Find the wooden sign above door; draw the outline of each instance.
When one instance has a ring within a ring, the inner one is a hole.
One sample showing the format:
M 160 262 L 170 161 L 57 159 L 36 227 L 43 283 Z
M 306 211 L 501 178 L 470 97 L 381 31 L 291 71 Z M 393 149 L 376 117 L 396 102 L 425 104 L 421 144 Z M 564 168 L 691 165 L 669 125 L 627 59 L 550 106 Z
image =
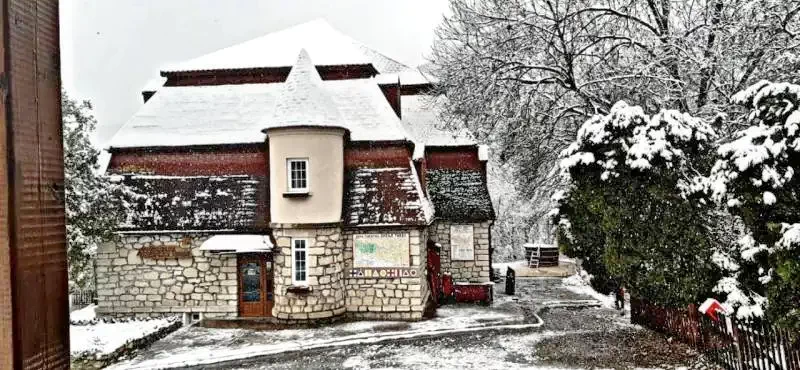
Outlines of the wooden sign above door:
M 146 246 L 139 249 L 138 256 L 142 258 L 155 259 L 176 259 L 191 258 L 192 256 L 190 247 L 191 243 L 191 239 L 187 237 L 180 242 L 180 245 L 176 244 L 171 244 L 160 246 Z
M 150 246 L 141 248 L 138 252 L 138 256 L 142 258 L 155 259 L 173 259 L 192 258 L 191 250 L 175 245 L 166 245 L 164 246 Z

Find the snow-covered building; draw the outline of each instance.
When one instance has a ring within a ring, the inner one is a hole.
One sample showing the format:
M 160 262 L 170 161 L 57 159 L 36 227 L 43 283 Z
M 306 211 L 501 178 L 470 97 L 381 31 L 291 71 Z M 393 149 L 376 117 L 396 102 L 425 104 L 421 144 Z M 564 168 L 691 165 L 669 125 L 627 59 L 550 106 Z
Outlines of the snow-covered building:
M 491 229 L 494 213 L 486 187 L 486 151 L 463 134 L 452 135 L 436 127 L 436 98 L 423 94 L 432 87 L 428 77 L 336 31 L 324 21 L 313 21 L 170 66 L 143 93 L 145 103 L 110 141 L 108 173 L 120 178 L 135 193 L 128 216 L 119 229 L 120 239 L 99 247 L 96 268 L 100 315 L 201 314 L 207 318 L 266 317 L 295 322 L 344 317 L 356 318 L 416 320 L 439 301 L 442 290 L 470 299 L 490 299 Z

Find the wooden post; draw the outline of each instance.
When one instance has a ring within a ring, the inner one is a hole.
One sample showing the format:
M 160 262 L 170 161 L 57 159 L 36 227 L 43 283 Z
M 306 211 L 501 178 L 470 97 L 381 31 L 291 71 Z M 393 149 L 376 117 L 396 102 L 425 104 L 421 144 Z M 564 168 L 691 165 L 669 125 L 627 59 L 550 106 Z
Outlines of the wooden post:
M 68 369 L 70 365 L 65 229 L 63 156 L 61 122 L 58 0 L 4 0 L 0 6 L 0 54 L 0 186 L 0 319 L 0 369 Z
M 691 328 L 691 332 L 687 334 L 690 336 L 692 345 L 696 350 L 698 347 L 698 340 L 700 333 L 700 326 L 697 306 L 694 304 L 689 304 L 687 307 L 688 312 L 689 324 L 688 326 Z
M 744 362 L 742 348 L 741 344 L 739 340 L 739 331 L 734 322 L 732 318 L 726 314 L 725 316 L 725 322 L 726 328 L 728 333 L 731 337 L 735 353 L 732 360 L 736 361 L 738 369 L 744 369 Z

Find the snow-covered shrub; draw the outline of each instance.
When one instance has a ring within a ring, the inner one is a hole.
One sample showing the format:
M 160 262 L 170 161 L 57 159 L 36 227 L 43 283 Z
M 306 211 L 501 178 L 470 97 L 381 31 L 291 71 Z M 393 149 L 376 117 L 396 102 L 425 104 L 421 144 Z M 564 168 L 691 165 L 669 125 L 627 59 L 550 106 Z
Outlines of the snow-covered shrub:
M 715 243 L 707 225 L 714 204 L 689 198 L 683 189 L 691 187 L 693 177 L 709 169 L 713 160 L 715 133 L 711 125 L 690 115 L 671 110 L 663 110 L 651 117 L 640 108 L 619 101 L 607 115 L 593 117 L 579 129 L 576 141 L 563 152 L 561 165 L 568 178 L 569 187 L 565 193 L 557 195 L 558 208 L 552 213 L 559 225 L 563 250 L 570 256 L 590 259 L 594 263 L 586 268 L 591 275 L 624 284 L 634 295 L 665 306 L 682 306 L 706 297 L 719 277 L 719 268 L 710 261 Z
M 739 316 L 762 315 L 764 302 L 770 302 L 765 309 L 772 317 L 794 327 L 800 326 L 800 184 L 795 167 L 800 166 L 800 85 L 762 81 L 733 96 L 732 101 L 748 109 L 750 113 L 744 117 L 746 128 L 736 133 L 735 138 L 719 147 L 719 158 L 705 182 L 707 192 L 714 200 L 728 207 L 731 213 L 741 217 L 749 232 L 737 245 L 732 253 L 719 253 L 716 260 L 729 271 L 729 276 L 718 284 L 717 290 L 728 294 L 728 303 L 737 308 Z
M 123 219 L 125 202 L 123 198 L 126 192 L 121 185 L 113 183 L 106 177 L 98 173 L 99 167 L 98 160 L 100 152 L 92 145 L 90 138 L 97 124 L 91 112 L 91 104 L 87 101 L 80 103 L 70 99 L 66 93 L 62 91 L 62 110 L 65 180 L 64 198 L 65 204 L 70 288 L 85 288 L 93 282 L 93 261 L 98 243 L 111 238 L 117 226 Z

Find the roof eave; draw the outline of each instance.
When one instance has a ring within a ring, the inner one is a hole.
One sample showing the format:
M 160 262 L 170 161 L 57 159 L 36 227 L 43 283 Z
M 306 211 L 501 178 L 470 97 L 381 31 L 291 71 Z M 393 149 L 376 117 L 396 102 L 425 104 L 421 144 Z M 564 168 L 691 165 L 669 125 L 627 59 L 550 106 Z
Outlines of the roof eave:
M 287 126 L 282 126 L 268 127 L 261 130 L 262 133 L 269 135 L 269 131 L 270 132 L 278 130 L 303 129 L 332 129 L 343 130 L 345 135 L 349 135 L 350 132 L 349 129 L 343 126 L 329 125 L 285 125 Z

